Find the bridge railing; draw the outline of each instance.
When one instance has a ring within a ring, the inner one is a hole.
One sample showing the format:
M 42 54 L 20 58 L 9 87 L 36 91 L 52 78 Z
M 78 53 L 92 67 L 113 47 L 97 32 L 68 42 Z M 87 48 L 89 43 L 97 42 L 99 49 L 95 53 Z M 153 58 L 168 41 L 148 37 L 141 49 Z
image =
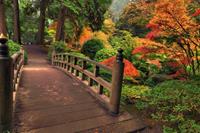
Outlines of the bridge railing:
M 117 114 L 119 113 L 120 101 L 122 85 L 124 67 L 123 58 L 122 54 L 123 50 L 119 49 L 116 58 L 115 62 L 114 60 L 113 68 L 108 67 L 92 60 L 84 58 L 67 53 L 61 53 L 59 54 L 53 53 L 52 58 L 52 65 L 56 66 L 57 68 L 61 69 L 69 74 L 70 74 L 76 77 L 81 81 L 90 87 L 89 91 L 104 104 L 105 107 L 113 114 Z M 107 80 L 104 79 L 101 75 L 102 70 L 105 71 L 111 75 L 111 81 Z M 87 68 L 89 67 L 90 69 Z
M 16 91 L 18 89 L 19 83 L 21 76 L 22 70 L 24 63 L 24 51 L 22 48 L 20 51 L 16 53 L 11 57 L 12 59 L 12 66 L 13 82 L 13 90 Z
M 9 53 L 8 46 L 6 45 L 7 39 L 4 37 L 0 36 L 0 132 L 4 132 L 10 131 L 11 133 L 12 124 L 13 110 L 14 106 L 13 101 L 14 100 L 13 97 L 15 93 L 14 90 L 16 90 L 18 87 L 20 77 L 23 65 L 24 59 L 24 51 L 22 50 L 19 52 L 15 54 L 11 57 L 10 58 Z

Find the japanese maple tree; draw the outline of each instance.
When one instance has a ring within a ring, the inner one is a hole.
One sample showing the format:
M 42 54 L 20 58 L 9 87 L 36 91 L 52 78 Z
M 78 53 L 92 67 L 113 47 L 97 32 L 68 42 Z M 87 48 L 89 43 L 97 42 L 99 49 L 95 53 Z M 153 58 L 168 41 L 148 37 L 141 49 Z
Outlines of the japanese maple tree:
M 180 49 L 180 52 L 184 54 L 186 57 L 190 59 L 190 62 L 188 66 L 190 66 L 191 70 L 191 74 L 196 75 L 200 72 L 200 60 L 199 56 L 200 42 L 200 26 L 199 22 L 194 19 L 193 17 L 199 15 L 198 10 L 192 14 L 190 14 L 188 10 L 188 5 L 193 1 L 189 0 L 158 0 L 155 6 L 155 8 L 154 17 L 152 18 L 147 26 L 149 28 L 152 30 L 146 37 L 150 39 L 154 39 L 157 37 L 161 37 L 166 38 L 173 37 L 173 45 L 176 45 L 177 49 Z

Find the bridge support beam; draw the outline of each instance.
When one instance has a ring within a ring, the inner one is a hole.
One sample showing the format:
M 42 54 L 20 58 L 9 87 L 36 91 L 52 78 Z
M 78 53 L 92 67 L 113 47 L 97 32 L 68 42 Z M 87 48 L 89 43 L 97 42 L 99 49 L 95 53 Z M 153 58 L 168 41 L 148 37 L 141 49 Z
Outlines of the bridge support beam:
M 0 132 L 7 131 L 11 131 L 12 115 L 13 105 L 13 101 L 12 84 L 12 76 L 11 72 L 12 64 L 11 58 L 9 57 L 8 48 L 6 45 L 7 39 L 1 33 L 0 38 Z
M 117 54 L 116 59 L 114 63 L 112 75 L 112 87 L 110 101 L 110 105 L 109 109 L 111 113 L 115 115 L 119 114 L 120 104 L 120 100 L 122 88 L 123 76 L 124 69 L 123 56 L 123 50 L 121 49 L 119 49 Z

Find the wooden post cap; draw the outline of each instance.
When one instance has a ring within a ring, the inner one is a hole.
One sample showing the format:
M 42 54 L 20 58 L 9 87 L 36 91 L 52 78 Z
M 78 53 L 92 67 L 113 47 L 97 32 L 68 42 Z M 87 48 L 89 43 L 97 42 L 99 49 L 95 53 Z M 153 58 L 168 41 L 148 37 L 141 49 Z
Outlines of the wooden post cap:
M 2 33 L 0 35 L 0 43 L 5 44 L 7 41 L 8 40 L 6 36 Z
M 118 63 L 120 61 L 123 62 L 123 49 L 119 48 L 121 49 L 118 49 L 118 51 L 117 58 L 116 59 Z
M 6 44 L 7 40 L 8 41 L 7 37 L 3 34 L 1 32 L 0 37 L 0 57 L 8 57 L 9 55 L 8 46 Z

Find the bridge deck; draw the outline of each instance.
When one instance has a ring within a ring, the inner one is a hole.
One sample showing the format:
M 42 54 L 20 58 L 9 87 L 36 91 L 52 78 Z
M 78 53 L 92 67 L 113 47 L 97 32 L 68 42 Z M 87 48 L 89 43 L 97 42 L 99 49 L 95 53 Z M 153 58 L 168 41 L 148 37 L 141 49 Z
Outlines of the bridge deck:
M 95 98 L 91 96 L 87 90 L 88 88 L 80 82 L 74 78 L 69 76 L 58 70 L 49 65 L 46 59 L 46 53 L 36 46 L 28 46 L 27 48 L 29 56 L 29 63 L 26 67 L 25 65 L 22 76 L 21 85 L 17 93 L 16 105 L 16 109 L 14 113 L 14 131 L 18 133 L 61 133 L 82 132 L 86 132 L 117 133 L 121 133 L 133 131 L 137 131 L 144 128 L 139 119 L 124 112 L 120 116 L 114 117 L 109 115 L 107 111 L 103 108 Z

